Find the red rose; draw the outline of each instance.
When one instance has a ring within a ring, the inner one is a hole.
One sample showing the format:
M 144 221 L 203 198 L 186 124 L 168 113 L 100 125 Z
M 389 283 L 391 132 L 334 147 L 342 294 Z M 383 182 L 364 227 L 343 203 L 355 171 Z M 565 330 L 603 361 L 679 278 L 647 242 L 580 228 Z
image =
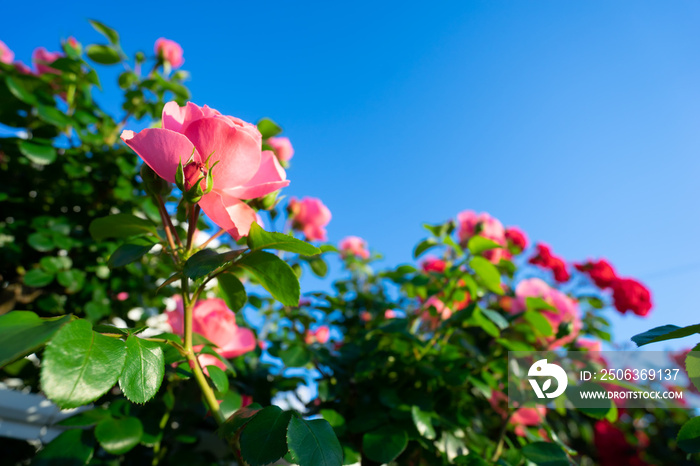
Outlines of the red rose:
M 542 243 L 537 243 L 536 246 L 537 254 L 528 260 L 530 263 L 550 270 L 553 272 L 555 280 L 559 282 L 565 282 L 569 280 L 570 276 L 565 263 L 562 259 L 552 254 L 550 247 Z
M 591 261 L 584 262 L 586 263 L 575 264 L 575 268 L 580 271 L 587 274 L 592 279 L 596 286 L 602 289 L 610 287 L 613 281 L 617 279 L 617 276 L 614 269 L 611 264 L 604 259 L 601 259 L 595 262 Z
M 652 308 L 651 295 L 649 290 L 641 283 L 633 279 L 616 278 L 610 285 L 613 291 L 613 295 L 614 305 L 619 312 L 623 314 L 631 310 L 634 314 L 641 316 L 646 316 Z

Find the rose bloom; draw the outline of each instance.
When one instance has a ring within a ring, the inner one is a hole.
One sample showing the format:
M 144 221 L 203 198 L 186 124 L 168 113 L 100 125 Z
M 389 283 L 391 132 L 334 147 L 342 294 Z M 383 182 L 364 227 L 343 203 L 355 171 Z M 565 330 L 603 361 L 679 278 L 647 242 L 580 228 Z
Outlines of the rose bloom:
M 396 310 L 391 309 L 389 309 L 385 311 L 384 316 L 387 319 L 391 319 L 399 317 L 399 315 Z
M 453 311 L 442 301 L 435 296 L 432 296 L 424 303 L 423 308 L 424 310 L 421 316 L 422 320 L 428 324 L 430 328 L 436 329 L 441 321 L 448 320 L 452 315 Z M 437 313 L 437 316 L 434 316 L 431 311 L 433 307 Z
M 256 126 L 234 117 L 224 115 L 208 106 L 200 107 L 190 102 L 184 107 L 179 107 L 176 102 L 169 102 L 163 109 L 162 128 L 149 128 L 136 133 L 125 129 L 120 138 L 139 155 L 158 175 L 167 181 L 174 182 L 178 164 L 182 161 L 184 167 L 186 188 L 189 188 L 217 162 L 213 172 L 213 188 L 211 192 L 204 194 L 198 204 L 211 220 L 237 239 L 248 234 L 251 225 L 256 219 L 256 212 L 241 200 L 258 198 L 289 185 L 285 172 L 271 151 L 261 151 L 261 136 Z M 210 157 L 208 168 L 204 163 Z
M 516 298 L 511 304 L 509 312 L 514 313 L 518 313 L 526 310 L 526 297 L 537 297 L 541 298 L 546 302 L 556 308 L 557 312 L 545 310 L 539 311 L 548 321 L 552 328 L 554 335 L 546 337 L 549 349 L 557 348 L 574 340 L 578 334 L 582 326 L 577 302 L 563 293 L 551 287 L 541 279 L 537 278 L 522 280 L 516 287 L 515 293 Z M 555 336 L 561 323 L 570 323 L 572 327 L 570 334 L 558 339 Z
M 570 276 L 565 263 L 562 259 L 552 254 L 550 247 L 543 243 L 536 243 L 536 254 L 528 261 L 532 264 L 551 270 L 556 281 L 564 283 L 569 280 Z
M 515 434 L 522 437 L 528 436 L 524 427 L 531 427 L 540 425 L 543 421 L 546 415 L 546 407 L 541 405 L 534 407 L 525 407 L 519 408 L 514 412 L 509 421 L 509 425 L 513 426 Z M 508 409 L 507 406 L 507 395 L 501 391 L 494 389 L 490 398 L 489 402 L 496 413 L 500 415 L 504 420 L 507 416 Z M 540 432 L 543 437 L 546 437 L 546 432 Z
M 235 314 L 228 308 L 222 299 L 208 299 L 198 301 L 195 305 L 193 311 L 193 330 L 218 346 L 213 350 L 226 359 L 233 358 L 250 351 L 256 349 L 256 341 L 254 333 L 250 329 L 239 327 L 236 323 Z M 166 311 L 168 322 L 173 332 L 180 335 L 184 335 L 184 309 L 180 298 L 174 311 Z M 202 368 L 212 364 L 224 370 L 227 369 L 221 360 L 212 355 L 206 354 L 199 354 L 198 359 Z M 200 351 L 204 345 L 195 346 L 194 351 Z
M 471 237 L 478 235 L 491 240 L 503 247 L 507 245 L 505 234 L 505 230 L 501 222 L 487 213 L 476 214 L 474 211 L 468 210 L 459 213 L 457 216 L 458 228 L 458 237 L 461 244 L 466 244 Z M 487 251 L 482 255 L 494 264 L 498 264 L 505 255 L 505 249 L 499 248 Z
M 330 334 L 330 330 L 328 326 L 323 325 L 313 330 L 308 330 L 305 337 L 305 343 L 309 345 L 317 342 L 321 344 L 325 344 L 329 340 Z
M 604 259 L 601 259 L 597 261 L 589 261 L 582 263 L 574 264 L 575 268 L 580 271 L 587 274 L 598 288 L 604 289 L 610 287 L 617 276 L 614 269 L 610 263 Z
M 633 279 L 616 278 L 610 285 L 613 291 L 614 306 L 620 313 L 624 314 L 628 311 L 632 311 L 635 314 L 641 316 L 647 316 L 652 307 L 651 293 L 643 284 Z
M 516 227 L 508 227 L 505 231 L 505 238 L 507 239 L 508 243 L 516 248 L 521 252 L 527 248 L 528 242 L 526 235 L 523 231 Z
M 7 64 L 11 64 L 14 59 L 14 54 L 4 42 L 0 41 L 0 62 Z
M 116 299 L 119 301 L 124 301 L 128 299 L 130 295 L 129 294 L 128 292 L 121 292 L 116 295 Z
M 294 150 L 289 139 L 286 137 L 272 137 L 267 140 L 267 142 L 273 149 L 279 160 L 284 162 L 288 162 L 292 158 L 294 154 Z
M 324 242 L 327 238 L 327 233 L 324 227 L 331 221 L 331 212 L 318 198 L 305 197 L 299 201 L 295 198 L 291 198 L 288 206 L 288 210 L 293 221 L 293 227 L 298 230 L 302 231 L 308 240 L 312 241 L 316 240 Z
M 430 272 L 434 272 L 441 273 L 445 271 L 446 267 L 446 262 L 443 260 L 433 256 L 429 256 L 424 259 L 421 265 L 422 270 L 427 273 Z
M 349 236 L 340 241 L 339 246 L 342 256 L 345 257 L 352 255 L 363 259 L 367 259 L 371 256 L 368 250 L 366 242 L 362 238 L 355 236 Z
M 46 73 L 59 74 L 62 72 L 48 66 L 58 59 L 64 56 L 61 52 L 49 52 L 43 46 L 35 49 L 32 55 L 32 61 L 35 67 L 37 74 L 41 75 Z
M 154 51 L 157 56 L 160 57 L 174 68 L 178 68 L 183 65 L 184 61 L 183 56 L 183 49 L 177 42 L 164 38 L 160 38 L 155 41 Z

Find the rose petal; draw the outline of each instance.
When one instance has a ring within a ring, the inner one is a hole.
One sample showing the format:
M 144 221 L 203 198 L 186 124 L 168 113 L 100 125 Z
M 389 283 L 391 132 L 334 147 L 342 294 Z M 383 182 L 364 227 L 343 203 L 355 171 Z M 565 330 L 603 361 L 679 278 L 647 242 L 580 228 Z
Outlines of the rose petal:
M 225 190 L 226 193 L 240 199 L 251 199 L 258 198 L 282 188 L 288 186 L 289 182 L 286 178 L 286 173 L 284 169 L 280 164 L 272 151 L 263 151 L 262 153 L 260 166 L 258 172 L 243 186 Z
M 184 128 L 191 122 L 204 117 L 204 111 L 198 106 L 191 102 L 187 102 L 186 106 L 180 107 L 174 100 L 165 104 L 162 114 L 162 128 L 182 133 Z
M 236 198 L 227 194 L 214 190 L 202 197 L 198 204 L 211 220 L 234 237 L 236 240 L 248 234 L 251 225 L 256 219 L 256 212 L 250 207 Z
M 248 328 L 237 327 L 235 331 L 228 336 L 228 341 L 226 344 L 219 348 L 217 352 L 225 358 L 232 358 L 253 350 L 257 347 L 254 333 Z
M 131 148 L 161 177 L 167 181 L 174 182 L 176 170 L 181 159 L 184 163 L 191 157 L 194 145 L 182 134 L 166 129 L 151 128 L 143 130 L 138 133 L 128 130 L 122 132 L 121 139 Z M 194 154 L 194 161 L 200 161 L 200 155 L 195 149 Z
M 217 118 L 203 118 L 190 123 L 184 128 L 184 133 L 195 146 L 205 161 L 211 154 L 210 166 L 219 161 L 213 172 L 214 189 L 223 189 L 236 187 L 244 185 L 255 175 L 259 168 L 261 159 L 261 148 L 249 134 L 232 126 Z

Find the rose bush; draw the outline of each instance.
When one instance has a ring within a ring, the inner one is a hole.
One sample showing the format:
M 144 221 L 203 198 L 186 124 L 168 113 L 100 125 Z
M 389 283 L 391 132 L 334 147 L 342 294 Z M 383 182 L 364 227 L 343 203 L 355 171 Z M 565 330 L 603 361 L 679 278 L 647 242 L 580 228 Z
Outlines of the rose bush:
M 297 465 L 452 464 L 694 464 L 698 450 L 697 420 L 671 402 L 647 409 L 613 405 L 595 412 L 573 408 L 566 397 L 546 407 L 507 406 L 507 352 L 547 349 L 595 350 L 611 339 L 607 313 L 618 312 L 646 316 L 652 309 L 651 292 L 637 280 L 619 277 L 606 260 L 569 263 L 541 242 L 530 248 L 526 233 L 487 214 L 464 211 L 440 225 L 426 225 L 427 237 L 416 245 L 413 262 L 383 269 L 363 239 L 350 235 L 337 245 L 324 243 L 332 212 L 317 198 L 305 197 L 282 203 L 278 191 L 289 184 L 285 170 L 294 150 L 278 125 L 265 117 L 254 125 L 192 102 L 183 83 L 182 50 L 177 43 L 159 38 L 152 57 L 141 51 L 128 60 L 115 30 L 93 20 L 92 24 L 106 41 L 84 47 L 71 37 L 59 53 L 40 48 L 33 54 L 34 72 L 19 64 L 6 44 L 0 42 L 0 123 L 14 131 L 0 139 L 3 214 L 0 235 L 0 377 L 6 387 L 43 394 L 60 408 L 83 407 L 56 427 L 61 433 L 45 445 L 1 438 L 7 464 L 246 464 L 260 466 L 281 460 Z M 93 64 L 124 66 L 117 81 L 123 93 L 119 116 L 106 111 L 92 97 L 100 78 Z M 665 326 L 634 337 L 639 345 L 698 333 L 700 327 Z M 333 264 L 341 264 L 326 292 L 301 291 L 298 278 L 309 273 L 326 279 Z M 699 378 L 696 350 L 681 355 L 691 387 Z M 283 232 L 264 230 L 282 218 Z M 134 132 L 138 121 L 151 127 Z

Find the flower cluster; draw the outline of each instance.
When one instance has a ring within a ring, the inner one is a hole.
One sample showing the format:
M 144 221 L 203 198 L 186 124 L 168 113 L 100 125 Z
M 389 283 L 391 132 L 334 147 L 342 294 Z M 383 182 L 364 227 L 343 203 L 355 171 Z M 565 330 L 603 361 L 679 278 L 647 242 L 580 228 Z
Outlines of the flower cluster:
M 549 246 L 543 243 L 536 243 L 536 253 L 529 261 L 530 263 L 552 271 L 555 280 L 562 283 L 568 281 L 570 278 L 570 274 L 563 259 L 553 254 Z
M 588 261 L 584 263 L 575 264 L 576 269 L 588 275 L 596 286 L 602 290 L 609 289 L 612 291 L 612 295 L 615 308 L 621 313 L 624 314 L 629 311 L 640 316 L 646 316 L 652 308 L 651 293 L 643 284 L 636 280 L 629 278 L 622 278 L 617 275 L 611 264 L 604 259 L 596 261 Z

